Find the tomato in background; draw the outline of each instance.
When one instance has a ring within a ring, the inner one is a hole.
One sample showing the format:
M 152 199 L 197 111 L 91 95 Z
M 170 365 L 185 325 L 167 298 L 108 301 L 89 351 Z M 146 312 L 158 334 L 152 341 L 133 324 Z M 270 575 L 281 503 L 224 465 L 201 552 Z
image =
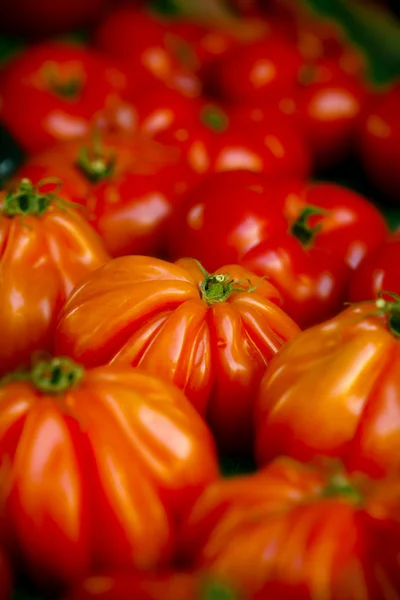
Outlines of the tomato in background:
M 45 42 L 28 48 L 7 64 L 0 74 L 0 118 L 24 150 L 33 153 L 50 146 L 59 141 L 81 138 L 88 134 L 93 120 L 111 103 L 129 93 L 130 82 L 125 71 L 111 59 L 98 53 L 93 49 L 81 47 L 76 44 L 56 42 Z M 26 103 L 29 97 L 29 111 Z
M 400 352 L 398 319 L 399 299 L 388 293 L 382 298 L 350 307 L 331 320 L 304 331 L 287 345 L 271 363 L 261 383 L 255 411 L 256 435 L 256 456 L 259 464 L 265 464 L 275 457 L 285 455 L 304 461 L 320 455 L 342 459 L 350 470 L 361 470 L 374 477 L 400 469 L 399 451 L 400 447 L 400 384 L 399 380 Z
M 29 36 L 48 36 L 87 26 L 97 19 L 108 0 L 59 0 L 55 2 L 51 0 L 14 0 L 10 2 L 5 2 L 0 5 L 0 28 L 2 33 Z
M 348 297 L 350 302 L 360 302 L 366 300 L 372 300 L 378 297 L 379 293 L 384 290 L 389 290 L 400 295 L 400 280 L 399 271 L 400 251 L 400 236 L 398 234 L 393 236 L 364 259 L 354 273 L 350 281 Z
M 396 557 L 400 549 L 400 525 L 397 507 L 400 499 L 399 479 L 370 481 L 361 474 L 351 476 L 337 464 L 306 465 L 287 458 L 280 458 L 253 475 L 220 480 L 213 483 L 200 495 L 183 525 L 179 544 L 182 557 L 197 568 L 209 569 L 210 573 L 228 579 L 247 598 L 254 600 L 276 599 L 291 600 L 310 600 L 327 597 L 331 600 L 389 600 L 392 590 L 399 590 L 400 578 Z
M 244 169 L 262 173 L 272 178 L 297 177 L 304 178 L 309 175 L 311 167 L 310 154 L 302 132 L 282 115 L 276 118 L 266 118 L 261 124 L 256 121 L 250 123 L 241 111 L 232 112 L 232 117 L 217 105 L 204 103 L 193 122 L 183 126 L 178 125 L 157 134 L 155 139 L 165 144 L 180 148 L 189 165 L 197 175 L 231 170 Z
M 135 253 L 141 254 L 164 255 L 166 251 L 168 226 L 175 205 L 179 204 L 185 193 L 195 182 L 196 178 L 192 171 L 182 159 L 177 148 L 167 148 L 147 138 L 115 135 L 105 135 L 99 139 L 95 136 L 86 140 L 70 142 L 53 148 L 32 157 L 17 173 L 17 177 L 27 177 L 36 182 L 48 177 L 56 177 L 65 183 L 65 195 L 84 207 L 83 213 L 102 238 L 108 251 L 113 257 Z
M 181 260 L 174 264 L 148 257 L 130 256 L 112 260 L 78 289 L 60 314 L 56 338 L 57 352 L 70 355 L 84 364 L 93 366 L 110 363 L 138 366 L 172 382 L 181 388 L 200 414 L 208 421 L 219 445 L 225 451 L 248 451 L 252 445 L 252 429 L 253 399 L 267 364 L 284 343 L 298 332 L 299 328 L 278 306 L 281 300 L 280 294 L 272 285 L 237 265 L 222 267 L 214 274 L 205 273 L 194 259 Z
M 374 97 L 364 115 L 359 129 L 357 148 L 362 160 L 366 174 L 375 185 L 393 201 L 398 204 L 400 193 L 400 157 L 398 150 L 400 143 L 400 116 L 398 110 L 400 99 L 400 83 L 397 83 L 390 89 Z
M 110 258 L 100 238 L 77 210 L 58 198 L 55 191 L 44 193 L 39 186 L 35 188 L 28 180 L 22 180 L 18 188 L 8 192 L 0 192 L 0 277 L 2 284 L 0 303 L 0 374 L 24 364 L 34 351 L 49 351 L 52 347 L 55 321 L 59 311 L 74 287 L 91 271 L 96 269 Z
M 0 413 L 5 424 L 0 437 L 0 457 L 8 456 L 11 464 L 11 485 L 5 500 L 6 515 L 12 524 L 12 540 L 17 564 L 23 566 L 34 582 L 47 592 L 68 586 L 97 570 L 149 570 L 168 565 L 173 553 L 176 525 L 203 487 L 219 476 L 214 444 L 210 431 L 177 388 L 138 370 L 114 365 L 87 371 L 67 358 L 59 357 L 34 363 L 30 371 L 9 377 L 0 388 Z

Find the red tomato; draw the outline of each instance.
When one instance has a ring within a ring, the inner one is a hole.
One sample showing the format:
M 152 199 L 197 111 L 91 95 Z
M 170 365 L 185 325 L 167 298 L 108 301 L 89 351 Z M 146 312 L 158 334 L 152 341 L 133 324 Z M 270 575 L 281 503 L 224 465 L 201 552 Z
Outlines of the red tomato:
M 99 365 L 111 362 L 140 366 L 178 385 L 201 414 L 207 418 L 221 447 L 227 450 L 250 449 L 252 437 L 252 401 L 269 360 L 287 340 L 299 331 L 298 327 L 275 303 L 280 302 L 280 295 L 272 285 L 237 265 L 223 267 L 211 275 L 203 272 L 196 261 L 187 259 L 174 264 L 146 257 L 133 256 L 115 259 L 79 288 L 60 316 L 57 335 L 57 351 L 71 355 L 86 365 Z
M 400 157 L 398 151 L 400 143 L 400 117 L 398 113 L 398 108 L 400 100 L 400 83 L 385 93 L 377 96 L 364 115 L 360 128 L 358 140 L 358 150 L 361 156 L 367 175 L 375 185 L 397 203 L 400 195 Z
M 28 0 L 13 0 L 13 2 L 2 3 L 0 7 L 0 21 L 2 33 L 34 36 L 41 35 L 51 35 L 76 29 L 87 25 L 96 19 L 106 3 L 106 0 L 58 0 L 54 2 L 50 0 L 36 0 L 32 2 Z
M 276 456 L 287 455 L 303 461 L 320 454 L 342 458 L 351 469 L 361 469 L 373 476 L 380 475 L 391 469 L 400 467 L 400 385 L 399 381 L 400 347 L 398 325 L 399 299 L 390 295 L 387 301 L 383 298 L 351 307 L 330 321 L 305 331 L 283 349 L 277 358 L 272 362 L 261 383 L 256 413 L 256 452 L 259 463 L 263 464 Z
M 47 177 L 57 177 L 65 183 L 65 191 L 74 201 L 83 205 L 89 221 L 101 236 L 112 257 L 134 253 L 143 254 L 165 254 L 168 223 L 174 207 L 194 181 L 195 177 L 191 169 L 181 160 L 178 149 L 166 148 L 145 138 L 135 138 L 110 135 L 104 137 L 100 142 L 95 138 L 84 141 L 72 142 L 57 146 L 33 157 L 18 172 L 18 177 L 28 177 L 35 182 Z
M 1 289 L 0 312 L 0 374 L 21 365 L 29 358 L 31 353 L 38 350 L 51 350 L 52 346 L 55 320 L 60 309 L 75 286 L 93 270 L 105 263 L 109 257 L 100 239 L 83 217 L 73 208 L 57 197 L 55 192 L 43 193 L 39 186 L 35 188 L 28 180 L 21 180 L 19 188 L 8 192 L 0 192 L 0 271 Z
M 19 564 L 24 564 L 32 579 L 46 590 L 72 584 L 96 569 L 126 569 L 152 570 L 155 566 L 168 564 L 174 544 L 174 521 L 187 509 L 203 487 L 219 475 L 212 435 L 178 388 L 140 371 L 120 366 L 109 366 L 84 372 L 83 368 L 67 358 L 55 358 L 49 361 L 39 361 L 24 376 L 19 373 L 0 388 L 0 414 L 4 425 L 0 437 L 0 456 L 10 458 L 12 466 L 12 485 L 6 498 L 6 513 L 13 527 L 13 540 Z
M 274 101 L 286 94 L 291 94 L 296 86 L 302 64 L 302 59 L 295 47 L 277 34 L 255 43 L 234 48 L 216 64 L 213 70 L 213 79 L 212 86 L 219 98 L 232 103 L 242 103 L 258 101 Z
M 317 598 L 328 598 L 332 600 L 391 600 L 400 588 L 400 575 L 396 558 L 400 550 L 400 522 L 397 508 L 400 500 L 399 480 L 372 482 L 362 475 L 350 476 L 337 465 L 314 466 L 301 464 L 286 458 L 280 458 L 254 475 L 217 481 L 209 486 L 197 500 L 183 527 L 181 545 L 182 555 L 193 564 L 225 578 L 253 600 L 279 599 L 286 600 L 313 600 Z
M 211 172 L 245 169 L 266 174 L 272 178 L 297 177 L 307 177 L 310 172 L 310 155 L 302 133 L 281 116 L 277 119 L 266 118 L 262 124 L 248 121 L 247 114 L 235 112 L 230 120 L 228 113 L 214 105 L 205 104 L 198 113 L 196 121 L 185 126 L 178 126 L 155 135 L 157 140 L 167 145 L 175 145 L 180 148 L 194 172 L 201 175 Z
M 357 302 L 367 300 L 371 300 L 377 298 L 380 292 L 384 290 L 389 290 L 400 295 L 400 286 L 399 267 L 398 258 L 400 262 L 400 237 L 398 234 L 380 246 L 373 252 L 366 257 L 355 271 L 350 281 L 348 299 L 352 302 Z
M 188 66 L 182 58 L 182 48 L 190 51 L 184 40 L 169 31 L 169 22 L 156 17 L 145 11 L 136 9 L 130 6 L 124 6 L 115 10 L 104 19 L 95 32 L 94 37 L 94 42 L 97 47 L 108 54 L 123 61 L 134 77 L 140 82 L 139 89 L 145 86 L 151 87 L 156 82 L 162 82 L 169 87 L 178 90 L 188 97 L 198 97 L 201 92 L 201 84 L 199 79 L 193 74 L 191 60 Z
M 219 598 L 229 600 L 241 600 L 230 587 L 217 581 L 205 573 L 200 572 L 196 573 L 167 571 L 153 574 L 107 574 L 89 577 L 64 600 L 193 600 L 215 600 Z
M 51 145 L 58 141 L 81 138 L 88 134 L 93 118 L 115 99 L 128 93 L 129 83 L 125 71 L 112 61 L 91 49 L 80 47 L 74 43 L 48 42 L 36 46 L 30 47 L 7 65 L 0 76 L 0 92 L 1 106 L 0 117 L 18 142 L 27 152 L 32 153 Z M 29 110 L 27 110 L 27 97 L 29 101 Z
M 193 189 L 175 211 L 169 234 L 169 255 L 173 259 L 189 256 L 195 257 L 209 270 L 214 270 L 222 263 L 234 263 L 239 261 L 245 253 L 271 235 L 279 232 L 283 234 L 287 231 L 287 223 L 280 206 L 269 198 L 270 183 L 262 175 L 248 171 L 231 171 L 213 175 Z
M 313 228 L 309 227 L 308 221 L 311 216 L 320 212 L 312 207 L 306 207 L 297 221 L 288 232 L 279 232 L 277 236 L 272 235 L 254 247 L 242 258 L 241 263 L 247 268 L 260 276 L 265 276 L 282 293 L 284 310 L 303 328 L 311 326 L 337 314 L 343 306 L 351 271 L 341 258 L 329 251 L 318 247 L 318 224 Z

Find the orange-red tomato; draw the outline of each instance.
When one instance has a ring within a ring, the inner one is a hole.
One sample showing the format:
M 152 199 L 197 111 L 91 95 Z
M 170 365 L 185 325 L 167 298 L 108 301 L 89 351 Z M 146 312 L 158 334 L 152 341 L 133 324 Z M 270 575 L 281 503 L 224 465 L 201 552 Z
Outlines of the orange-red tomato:
M 169 563 L 173 549 L 176 523 L 203 487 L 219 475 L 213 439 L 207 427 L 181 392 L 175 387 L 139 370 L 116 365 L 86 371 L 66 357 L 36 362 L 29 373 L 8 378 L 0 389 L 0 460 L 7 457 L 11 464 L 11 483 L 5 501 L 5 512 L 11 525 L 13 550 L 18 565 L 25 565 L 26 571 L 38 585 L 50 589 L 63 588 L 99 569 L 132 569 L 147 570 Z
M 230 587 L 210 577 L 207 573 L 199 572 L 194 573 L 186 572 L 163 571 L 154 573 L 129 574 L 113 573 L 92 576 L 86 579 L 69 594 L 66 600 L 195 600 L 245 600 L 236 595 Z
M 77 289 L 61 313 L 56 336 L 57 351 L 71 356 L 90 367 L 112 362 L 140 366 L 178 385 L 201 414 L 206 417 L 222 447 L 226 449 L 250 448 L 252 443 L 252 421 L 253 401 L 266 366 L 286 341 L 298 332 L 299 328 L 277 305 L 281 298 L 279 293 L 271 284 L 237 265 L 224 266 L 211 275 L 202 272 L 196 260 L 184 259 L 173 263 L 141 256 L 130 256 L 112 260 Z
M 58 200 L 54 191 L 44 194 L 39 187 L 34 188 L 28 180 L 22 180 L 18 189 L 7 192 L 0 192 L 0 280 L 1 284 L 0 307 L 0 374 L 15 368 L 26 361 L 35 350 L 51 350 L 55 320 L 58 313 L 72 290 L 86 275 L 110 259 L 101 240 L 84 218 L 71 206 Z
M 301 460 L 308 460 L 317 455 L 339 457 L 352 469 L 361 469 L 374 476 L 400 466 L 400 360 L 399 323 L 400 301 L 396 298 L 382 298 L 350 307 L 331 320 L 305 331 L 285 347 L 271 363 L 261 383 L 256 409 L 256 455 L 261 465 L 276 456 L 285 455 Z
M 183 526 L 181 537 L 181 552 L 183 557 L 197 567 L 208 569 L 213 574 L 224 578 L 254 600 L 314 600 L 318 599 L 341 600 L 394 600 L 400 587 L 400 574 L 397 557 L 400 551 L 400 522 L 399 515 L 400 487 L 399 480 L 376 482 L 368 481 L 361 474 L 351 477 L 339 468 L 305 465 L 286 458 L 280 458 L 256 474 L 218 481 L 210 485 L 198 499 Z

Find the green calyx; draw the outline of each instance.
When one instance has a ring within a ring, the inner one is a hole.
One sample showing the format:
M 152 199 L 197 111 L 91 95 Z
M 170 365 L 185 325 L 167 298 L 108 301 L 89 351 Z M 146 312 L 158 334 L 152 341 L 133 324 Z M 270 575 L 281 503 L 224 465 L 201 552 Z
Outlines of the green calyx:
M 325 488 L 323 492 L 323 496 L 329 498 L 338 497 L 342 497 L 346 499 L 351 501 L 354 505 L 361 505 L 362 501 L 362 496 L 355 486 L 351 484 L 347 477 L 342 473 L 335 473 Z
M 77 79 L 72 79 L 68 81 L 64 82 L 58 81 L 53 78 L 50 82 L 50 86 L 53 93 L 60 97 L 64 99 L 71 100 L 78 98 L 80 94 L 82 86 L 81 82 Z
M 7 193 L 2 210 L 3 215 L 10 217 L 31 215 L 36 216 L 40 216 L 44 214 L 49 207 L 56 196 L 61 183 L 57 180 L 49 179 L 43 180 L 36 185 L 32 184 L 31 180 L 23 178 L 20 182 L 18 188 Z M 40 188 L 49 183 L 56 183 L 56 188 L 54 191 L 47 193 L 40 192 Z
M 216 133 L 220 133 L 225 132 L 229 125 L 229 119 L 227 115 L 223 110 L 218 107 L 214 105 L 207 105 L 201 110 L 200 115 L 200 121 L 207 127 Z
M 227 586 L 223 584 L 213 580 L 208 580 L 204 586 L 201 596 L 201 600 L 239 600 L 238 595 L 231 589 Z
M 17 371 L 6 376 L 0 381 L 0 385 L 5 385 L 13 382 L 22 381 L 29 383 L 39 391 L 46 394 L 55 394 L 62 393 L 78 385 L 81 381 L 84 375 L 84 371 L 83 367 L 75 363 L 67 357 L 59 357 L 46 360 L 41 360 L 36 362 L 30 371 L 24 370 Z
M 318 215 L 319 216 L 328 215 L 327 211 L 317 206 L 307 205 L 301 212 L 299 216 L 290 229 L 290 233 L 297 238 L 304 247 L 312 246 L 315 241 L 315 239 L 322 227 L 322 222 L 312 227 L 309 223 L 310 217 Z
M 75 164 L 91 183 L 95 183 L 109 177 L 113 174 L 115 165 L 115 155 L 102 149 L 101 145 L 99 140 L 93 140 L 93 148 L 82 147 Z
M 204 301 L 210 306 L 216 303 L 225 302 L 229 297 L 233 293 L 247 292 L 248 293 L 254 292 L 257 288 L 257 286 L 253 286 L 250 280 L 248 279 L 236 281 L 230 278 L 230 274 L 210 274 L 203 268 L 201 264 L 196 261 L 200 269 L 204 276 L 204 279 L 200 286 L 201 296 Z M 249 283 L 249 287 L 247 288 L 240 285 L 243 281 L 247 281 Z
M 378 316 L 387 316 L 387 325 L 391 334 L 400 339 L 400 296 L 394 292 L 383 290 L 378 293 L 378 297 L 375 301 L 376 310 L 374 310 L 363 315 L 363 318 Z M 365 304 L 372 304 L 374 301 L 369 300 L 362 302 L 357 302 L 353 303 L 347 302 L 346 305 L 351 306 L 355 306 Z

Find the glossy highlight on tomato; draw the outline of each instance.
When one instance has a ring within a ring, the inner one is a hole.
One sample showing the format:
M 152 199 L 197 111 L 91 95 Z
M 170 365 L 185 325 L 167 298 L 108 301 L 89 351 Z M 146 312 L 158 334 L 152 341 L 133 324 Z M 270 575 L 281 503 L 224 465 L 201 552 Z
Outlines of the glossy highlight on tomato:
M 44 592 L 60 592 L 97 570 L 133 570 L 146 571 L 169 564 L 173 554 L 177 522 L 204 486 L 219 476 L 212 434 L 180 391 L 175 387 L 139 370 L 115 365 L 86 371 L 67 357 L 58 358 L 34 361 L 31 370 L 12 374 L 3 380 L 0 389 L 0 459 L 8 458 L 11 469 L 11 482 L 5 500 L 5 513 L 12 526 L 12 544 L 16 562 Z
M 206 273 L 194 259 L 183 259 L 174 264 L 142 256 L 130 256 L 112 260 L 79 287 L 61 312 L 56 335 L 57 352 L 71 356 L 89 367 L 108 363 L 138 366 L 174 383 L 181 388 L 200 414 L 207 419 L 220 446 L 226 450 L 242 450 L 251 448 L 253 401 L 266 366 L 286 341 L 298 333 L 299 327 L 279 308 L 280 294 L 271 284 L 237 265 L 223 266 L 213 274 Z

